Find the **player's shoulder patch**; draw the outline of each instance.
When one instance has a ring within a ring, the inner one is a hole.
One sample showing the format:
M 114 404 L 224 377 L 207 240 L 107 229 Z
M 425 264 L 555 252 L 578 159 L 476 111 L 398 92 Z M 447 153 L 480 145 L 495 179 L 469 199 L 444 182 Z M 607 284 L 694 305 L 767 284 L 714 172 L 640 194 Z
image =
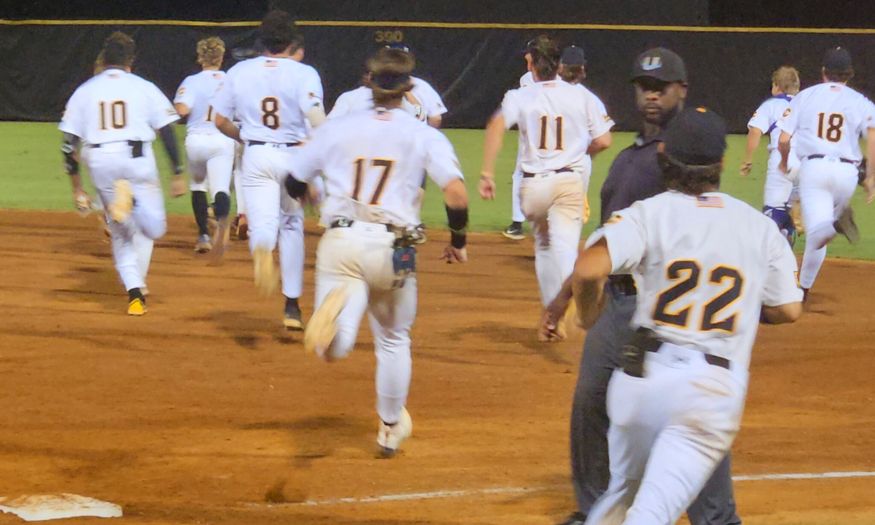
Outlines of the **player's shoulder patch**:
M 788 106 L 784 111 L 782 115 L 782 118 L 785 118 L 789 116 L 792 112 L 792 111 L 791 107 Z
M 605 221 L 605 225 L 615 224 L 620 222 L 623 218 L 622 216 L 618 214 L 613 214 L 609 219 Z
M 696 207 L 713 208 L 724 208 L 724 202 L 722 197 L 714 195 L 698 195 L 696 198 Z

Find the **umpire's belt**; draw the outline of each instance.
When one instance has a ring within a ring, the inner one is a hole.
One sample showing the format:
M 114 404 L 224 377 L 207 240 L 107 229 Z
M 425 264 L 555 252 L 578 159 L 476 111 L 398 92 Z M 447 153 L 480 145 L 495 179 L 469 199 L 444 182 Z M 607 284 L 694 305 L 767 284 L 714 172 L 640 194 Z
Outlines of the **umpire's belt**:
M 559 169 L 542 173 L 542 174 L 557 173 L 565 173 L 575 171 L 569 167 L 565 167 Z M 522 172 L 523 178 L 530 178 L 534 177 L 540 174 L 526 172 Z
M 634 280 L 631 275 L 610 275 L 608 279 L 608 288 L 616 295 L 622 295 L 629 296 L 637 294 L 637 289 Z
M 621 357 L 621 364 L 625 373 L 633 377 L 644 377 L 643 368 L 644 356 L 646 352 L 659 353 L 665 343 L 657 338 L 651 329 L 639 328 L 635 333 L 629 343 L 623 346 L 623 353 Z M 679 345 L 670 345 L 676 348 L 686 350 L 691 354 L 701 354 L 708 364 L 729 370 L 731 366 L 730 360 L 722 357 L 693 350 L 688 350 Z
M 300 145 L 300 142 L 276 142 L 254 141 L 248 141 L 247 144 L 249 146 L 264 146 L 262 145 L 279 146 L 294 147 Z
M 109 144 L 125 142 L 131 147 L 131 156 L 134 158 L 138 158 L 143 156 L 143 151 L 144 141 L 138 140 L 129 140 L 127 141 L 114 141 L 106 143 L 90 144 L 87 146 L 90 148 L 96 149 L 104 146 L 104 144 Z
M 814 159 L 823 159 L 829 156 L 822 154 L 815 154 L 804 157 L 809 160 Z M 839 162 L 855 165 L 859 163 L 851 159 L 843 158 L 838 158 Z

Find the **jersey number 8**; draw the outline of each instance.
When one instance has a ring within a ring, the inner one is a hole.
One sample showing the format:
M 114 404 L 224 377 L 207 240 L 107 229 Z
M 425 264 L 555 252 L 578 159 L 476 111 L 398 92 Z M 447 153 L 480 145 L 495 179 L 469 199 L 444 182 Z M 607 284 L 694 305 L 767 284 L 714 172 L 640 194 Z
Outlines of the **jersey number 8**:
M 261 100 L 262 118 L 262 122 L 264 126 L 270 129 L 275 130 L 280 127 L 279 108 L 279 102 L 277 98 L 273 97 L 267 97 Z
M 656 323 L 684 328 L 689 325 L 689 316 L 692 306 L 673 311 L 669 309 L 673 303 L 699 286 L 701 267 L 694 260 L 675 260 L 667 267 L 666 272 L 668 279 L 679 282 L 661 292 L 658 296 L 654 311 L 653 318 Z M 700 331 L 717 330 L 732 333 L 735 327 L 736 313 L 719 320 L 714 320 L 718 315 L 732 304 L 740 297 L 744 278 L 737 269 L 721 265 L 711 270 L 708 281 L 712 284 L 720 285 L 729 280 L 729 286 L 725 287 L 722 292 L 704 305 Z

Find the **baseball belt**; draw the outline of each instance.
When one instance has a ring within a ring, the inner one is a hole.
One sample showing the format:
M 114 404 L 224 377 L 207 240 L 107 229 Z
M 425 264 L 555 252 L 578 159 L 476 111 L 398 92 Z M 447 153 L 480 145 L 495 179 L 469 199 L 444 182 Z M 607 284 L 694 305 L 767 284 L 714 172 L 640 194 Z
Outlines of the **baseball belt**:
M 565 173 L 574 171 L 572 168 L 568 167 L 564 167 L 553 171 L 555 173 Z M 531 178 L 536 176 L 538 174 L 526 172 L 522 172 L 523 179 L 524 178 Z
M 127 142 L 128 145 L 131 146 L 131 154 L 132 158 L 139 158 L 143 156 L 143 151 L 144 141 L 138 140 L 129 140 L 127 141 L 114 141 L 117 142 Z M 88 144 L 88 147 L 94 149 L 101 148 L 105 144 L 113 143 L 111 142 L 107 143 Z
M 624 372 L 628 375 L 638 378 L 644 378 L 644 373 L 643 367 L 645 352 L 651 352 L 658 353 L 664 342 L 657 339 L 653 331 L 645 328 L 639 328 L 635 333 L 630 341 L 622 347 L 621 366 Z M 729 370 L 731 366 L 730 360 L 719 356 L 703 353 L 704 359 L 708 364 Z
M 282 146 L 293 147 L 297 146 L 301 144 L 300 142 L 292 142 L 280 143 L 260 141 L 248 141 L 247 144 L 249 146 L 275 145 Z
M 827 157 L 827 155 L 821 154 L 815 154 L 804 157 L 809 160 L 814 159 L 822 159 Z M 857 163 L 858 162 L 851 159 L 843 158 L 839 158 L 838 160 L 843 163 L 846 163 L 856 165 Z

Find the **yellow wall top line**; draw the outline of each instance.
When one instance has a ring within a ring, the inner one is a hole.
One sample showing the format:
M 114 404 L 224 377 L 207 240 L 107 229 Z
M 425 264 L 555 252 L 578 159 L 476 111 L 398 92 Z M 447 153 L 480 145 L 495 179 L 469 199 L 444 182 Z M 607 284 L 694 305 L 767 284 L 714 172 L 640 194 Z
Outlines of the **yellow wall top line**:
M 509 29 L 532 30 L 593 30 L 616 31 L 661 31 L 711 33 L 776 33 L 827 34 L 875 34 L 875 29 L 837 28 L 744 27 L 729 27 L 653 25 L 593 24 L 489 23 L 394 21 L 323 21 L 299 20 L 296 24 L 306 27 L 354 27 L 399 28 L 466 29 Z M 170 20 L 12 20 L 0 19 L 0 25 L 14 26 L 33 25 L 56 26 L 104 25 L 117 26 L 177 26 L 200 27 L 258 27 L 259 21 L 243 21 L 221 22 Z

